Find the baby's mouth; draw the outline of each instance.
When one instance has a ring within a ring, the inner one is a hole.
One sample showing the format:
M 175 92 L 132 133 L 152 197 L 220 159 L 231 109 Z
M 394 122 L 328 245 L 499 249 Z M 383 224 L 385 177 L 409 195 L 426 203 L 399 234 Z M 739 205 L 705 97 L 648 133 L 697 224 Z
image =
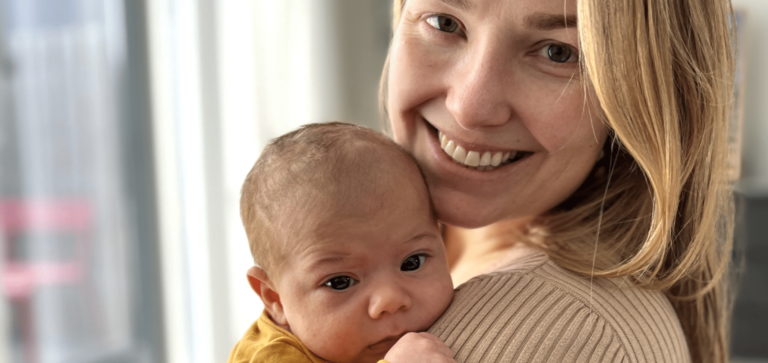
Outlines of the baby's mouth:
M 451 158 L 457 163 L 466 167 L 482 171 L 490 171 L 507 165 L 520 160 L 533 153 L 531 152 L 522 151 L 516 150 L 507 150 L 503 151 L 497 150 L 493 151 L 487 150 L 473 150 L 468 147 L 463 146 L 452 140 L 440 131 L 436 129 L 438 138 L 441 147 L 445 154 Z
M 380 351 L 387 352 L 404 334 L 396 336 L 391 336 L 383 339 L 369 346 L 370 349 L 374 351 Z

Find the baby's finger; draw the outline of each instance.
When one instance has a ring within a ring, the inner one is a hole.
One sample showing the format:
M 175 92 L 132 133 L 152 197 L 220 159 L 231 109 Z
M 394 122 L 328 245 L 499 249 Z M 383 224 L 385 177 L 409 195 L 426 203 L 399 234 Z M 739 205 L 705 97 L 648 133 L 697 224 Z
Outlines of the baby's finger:
M 418 333 L 420 337 L 428 339 L 433 342 L 434 342 L 435 346 L 435 351 L 439 353 L 448 357 L 454 357 L 454 354 L 448 346 L 444 342 L 434 335 L 429 333 L 424 332 L 422 333 Z
M 454 354 L 450 348 L 441 341 L 438 345 L 437 352 L 446 356 L 446 357 L 450 357 L 453 358 Z
M 424 338 L 435 341 L 442 342 L 439 338 L 432 334 L 427 332 L 420 332 L 415 334 L 422 338 Z

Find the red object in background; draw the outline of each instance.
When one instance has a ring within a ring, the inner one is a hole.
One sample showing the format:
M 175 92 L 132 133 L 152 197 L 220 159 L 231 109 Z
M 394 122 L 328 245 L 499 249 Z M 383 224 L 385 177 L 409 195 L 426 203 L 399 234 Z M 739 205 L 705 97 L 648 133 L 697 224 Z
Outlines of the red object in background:
M 88 244 L 92 228 L 92 210 L 90 201 L 82 199 L 58 199 L 54 200 L 0 200 L 0 230 L 3 253 L 0 273 L 1 291 L 19 310 L 22 336 L 26 361 L 31 362 L 37 361 L 32 321 L 31 300 L 36 289 L 42 286 L 59 285 L 77 285 L 83 283 L 86 275 Z M 23 235 L 31 232 L 40 233 L 70 234 L 75 238 L 74 251 L 67 259 L 55 260 L 14 260 L 13 247 Z
M 25 201 L 17 200 L 15 201 L 0 201 L 0 231 L 4 236 L 4 260 L 2 264 L 2 294 L 12 299 L 29 297 L 35 287 L 50 284 L 79 283 L 83 278 L 87 236 L 91 230 L 91 211 L 90 202 L 85 200 Z M 18 236 L 31 231 L 40 232 L 72 233 L 77 241 L 74 259 L 63 261 L 17 261 L 9 257 L 13 255 L 11 249 Z

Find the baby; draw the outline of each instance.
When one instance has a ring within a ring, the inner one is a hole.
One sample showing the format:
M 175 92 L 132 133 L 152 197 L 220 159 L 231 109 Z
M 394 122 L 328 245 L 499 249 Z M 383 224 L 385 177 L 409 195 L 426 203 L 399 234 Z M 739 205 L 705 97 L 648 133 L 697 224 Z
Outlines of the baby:
M 442 238 L 421 173 L 411 156 L 386 137 L 370 129 L 344 123 L 309 124 L 272 141 L 265 149 L 242 185 L 241 216 L 256 265 L 247 271 L 248 282 L 264 303 L 264 311 L 233 349 L 228 362 L 299 362 L 372 363 L 382 359 L 390 363 L 421 362 L 453 362 L 450 350 L 434 336 L 422 332 L 431 326 L 449 305 L 453 291 Z

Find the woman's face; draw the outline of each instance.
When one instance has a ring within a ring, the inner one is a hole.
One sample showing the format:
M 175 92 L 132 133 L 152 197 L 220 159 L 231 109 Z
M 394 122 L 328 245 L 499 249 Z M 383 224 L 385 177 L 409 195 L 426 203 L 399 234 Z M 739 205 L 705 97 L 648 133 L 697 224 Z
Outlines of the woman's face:
M 415 156 L 423 170 L 440 220 L 448 224 L 464 227 L 479 227 L 505 219 L 537 216 L 559 204 L 577 189 L 592 169 L 599 156 L 606 134 L 604 127 L 587 105 L 578 64 L 578 41 L 575 0 L 407 0 L 391 49 L 388 82 L 388 108 L 395 140 Z

